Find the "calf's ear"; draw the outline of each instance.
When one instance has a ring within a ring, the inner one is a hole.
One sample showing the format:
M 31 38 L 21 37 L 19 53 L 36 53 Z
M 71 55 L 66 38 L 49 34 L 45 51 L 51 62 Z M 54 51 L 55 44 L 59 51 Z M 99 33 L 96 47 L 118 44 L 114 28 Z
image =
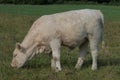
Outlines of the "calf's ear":
M 16 48 L 21 51 L 24 52 L 26 50 L 20 45 L 19 41 L 17 44 L 16 42 Z
M 22 48 L 19 42 L 17 44 L 16 42 L 16 47 L 17 49 L 21 49 Z

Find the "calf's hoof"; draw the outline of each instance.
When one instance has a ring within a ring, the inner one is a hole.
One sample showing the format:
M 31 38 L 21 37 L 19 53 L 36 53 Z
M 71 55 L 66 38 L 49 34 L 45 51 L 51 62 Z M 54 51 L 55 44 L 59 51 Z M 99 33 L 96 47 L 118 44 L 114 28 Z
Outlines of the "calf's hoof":
M 63 69 L 56 67 L 52 67 L 52 70 L 56 72 L 59 72 Z
M 92 68 L 90 68 L 94 71 L 97 70 L 97 66 L 92 66 Z

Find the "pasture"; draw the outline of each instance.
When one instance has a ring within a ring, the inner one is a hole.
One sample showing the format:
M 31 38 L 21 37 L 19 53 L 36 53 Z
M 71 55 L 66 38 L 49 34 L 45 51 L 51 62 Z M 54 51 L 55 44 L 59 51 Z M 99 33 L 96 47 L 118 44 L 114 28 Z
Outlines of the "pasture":
M 95 5 L 0 5 L 0 80 L 119 80 L 120 78 L 120 29 L 120 6 L 115 6 Z M 24 66 L 26 67 L 19 69 L 9 67 L 12 59 L 12 53 L 15 47 L 16 42 L 21 42 L 27 33 L 32 24 L 36 19 L 42 15 L 51 14 L 53 13 L 66 11 L 71 10 L 79 9 L 83 9 L 85 8 L 100 9 L 103 13 L 105 17 L 105 21 L 104 34 L 106 44 L 109 51 L 110 52 L 106 53 L 100 47 L 98 61 L 98 70 L 96 71 L 92 71 L 91 68 L 91 61 L 92 61 L 90 53 L 86 56 L 86 59 L 84 64 L 83 65 L 82 69 L 78 70 L 75 70 L 74 67 L 77 61 L 78 55 L 78 50 L 77 48 L 73 50 L 72 51 L 65 47 L 61 47 L 61 59 L 62 71 L 58 73 L 55 73 L 55 72 L 51 70 L 50 62 L 51 57 L 46 54 L 39 55 L 35 57 Z

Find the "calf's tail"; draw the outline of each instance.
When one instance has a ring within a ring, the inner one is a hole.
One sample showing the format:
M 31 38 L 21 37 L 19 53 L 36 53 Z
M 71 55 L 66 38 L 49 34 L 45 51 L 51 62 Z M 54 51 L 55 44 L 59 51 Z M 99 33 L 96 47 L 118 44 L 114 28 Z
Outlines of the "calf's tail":
M 102 46 L 101 45 L 102 49 L 106 52 L 104 53 L 109 53 L 108 47 L 107 46 L 104 40 L 104 35 L 103 37 L 104 31 L 104 17 L 102 13 L 101 12 L 100 10 L 100 22 L 102 30 L 102 34 L 101 38 Z

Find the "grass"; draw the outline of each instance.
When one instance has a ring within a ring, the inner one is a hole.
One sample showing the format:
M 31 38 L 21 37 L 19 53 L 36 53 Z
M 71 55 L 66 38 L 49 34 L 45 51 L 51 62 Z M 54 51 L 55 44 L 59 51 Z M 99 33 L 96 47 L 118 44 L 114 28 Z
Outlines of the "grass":
M 22 15 L 39 16 L 47 14 L 51 14 L 53 13 L 66 11 L 71 10 L 82 9 L 87 8 L 98 9 L 102 10 L 103 14 L 104 13 L 106 21 L 107 20 L 120 20 L 120 18 L 118 17 L 120 13 L 120 7 L 118 6 L 112 6 L 96 5 L 0 5 L 0 12 L 3 13 L 7 13 L 17 15 L 15 14 Z
M 34 6 L 32 5 L 0 5 L 0 80 L 119 80 L 120 78 L 120 51 L 119 53 L 120 47 L 120 7 L 114 6 L 93 5 L 47 5 L 43 6 L 39 5 Z M 61 57 L 62 71 L 58 73 L 56 73 L 50 69 L 50 60 L 51 58 L 47 55 L 44 54 L 40 56 L 39 55 L 35 58 L 28 62 L 25 68 L 17 69 L 12 68 L 11 69 L 10 64 L 12 57 L 12 53 L 14 49 L 16 41 L 17 42 L 21 42 L 29 29 L 34 21 L 39 17 L 42 15 L 46 14 L 50 14 L 54 13 L 59 12 L 76 9 L 81 9 L 83 8 L 91 8 L 100 9 L 103 13 L 105 17 L 105 35 L 104 33 L 106 43 L 107 43 L 110 53 L 109 54 L 105 53 L 102 49 L 100 49 L 98 61 L 98 65 L 99 69 L 96 71 L 91 71 L 91 56 L 89 53 L 86 57 L 86 59 L 82 69 L 80 70 L 75 70 L 74 67 L 76 63 L 78 54 L 78 49 L 76 49 L 72 51 L 65 47 L 62 47 L 61 52 Z

